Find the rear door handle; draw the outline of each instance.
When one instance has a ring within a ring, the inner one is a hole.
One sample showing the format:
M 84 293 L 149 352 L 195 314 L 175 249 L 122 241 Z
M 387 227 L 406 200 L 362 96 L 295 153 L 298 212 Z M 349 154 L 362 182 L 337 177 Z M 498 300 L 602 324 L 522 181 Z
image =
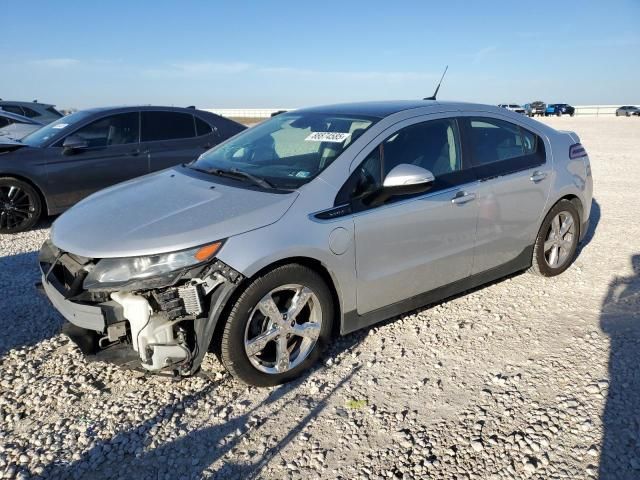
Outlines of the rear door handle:
M 536 171 L 534 172 L 533 172 L 530 178 L 531 182 L 537 183 L 543 180 L 547 177 L 547 172 Z
M 464 191 L 459 191 L 451 200 L 452 203 L 458 205 L 462 205 L 472 201 L 476 199 L 476 194 L 474 193 L 468 193 Z

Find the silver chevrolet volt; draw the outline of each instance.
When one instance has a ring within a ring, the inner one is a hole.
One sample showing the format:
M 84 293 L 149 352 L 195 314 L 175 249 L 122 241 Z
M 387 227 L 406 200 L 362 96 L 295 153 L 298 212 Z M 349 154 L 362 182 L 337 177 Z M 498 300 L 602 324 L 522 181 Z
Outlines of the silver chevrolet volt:
M 303 109 L 281 114 L 235 136 L 187 164 L 135 179 L 95 193 L 59 217 L 40 253 L 43 291 L 66 319 L 64 330 L 90 358 L 177 376 L 196 374 L 207 351 L 214 352 L 232 375 L 249 384 L 263 386 L 279 384 L 302 374 L 314 364 L 333 334 L 343 335 L 524 269 L 550 278 L 569 268 L 588 226 L 593 186 L 589 159 L 575 132 L 561 132 L 519 114 L 492 106 L 434 101 L 395 101 L 346 104 Z

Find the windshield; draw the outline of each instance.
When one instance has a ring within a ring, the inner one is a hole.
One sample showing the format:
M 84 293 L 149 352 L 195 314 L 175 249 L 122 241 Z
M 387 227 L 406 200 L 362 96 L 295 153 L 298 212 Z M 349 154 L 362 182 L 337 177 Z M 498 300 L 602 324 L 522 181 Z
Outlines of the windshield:
M 42 147 L 52 138 L 58 134 L 63 130 L 68 130 L 75 123 L 84 119 L 93 113 L 89 111 L 80 111 L 61 118 L 33 132 L 22 139 L 21 142 L 32 147 Z
M 352 143 L 378 119 L 356 116 L 313 113 L 297 113 L 293 112 L 279 115 L 243 132 L 202 155 L 191 166 L 200 170 L 215 171 L 241 171 L 263 179 L 277 188 L 294 189 L 308 182 L 326 168 Z

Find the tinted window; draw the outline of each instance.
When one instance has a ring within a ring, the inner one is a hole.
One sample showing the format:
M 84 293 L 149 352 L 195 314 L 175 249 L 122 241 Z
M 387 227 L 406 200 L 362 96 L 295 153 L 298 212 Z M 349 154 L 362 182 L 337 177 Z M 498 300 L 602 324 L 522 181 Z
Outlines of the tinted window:
M 155 111 L 142 112 L 142 141 L 151 141 L 190 138 L 195 136 L 194 117 L 190 114 L 173 112 Z
M 46 111 L 57 116 L 58 117 L 62 117 L 62 114 L 59 112 L 53 107 L 49 107 L 45 109 L 47 110 Z
M 522 138 L 519 127 L 510 123 L 498 120 L 490 119 L 472 119 L 470 122 L 471 129 L 472 149 L 475 163 L 481 165 L 516 157 L 522 156 L 524 152 Z
M 2 116 L 0 116 L 0 127 L 3 127 L 9 125 L 13 123 L 13 120 Z
M 401 164 L 413 164 L 431 171 L 437 179 L 430 191 L 434 191 L 470 181 L 470 172 L 463 170 L 459 136 L 456 121 L 451 118 L 420 123 L 402 129 L 390 136 L 373 150 L 354 172 L 342 188 L 336 199 L 336 204 L 344 203 L 350 199 L 358 198 L 382 186 L 383 180 L 394 167 Z
M 26 116 L 30 118 L 34 118 L 41 115 L 38 112 L 30 108 L 26 107 L 22 107 L 25 113 L 24 112 L 25 116 Z
M 21 107 L 12 105 L 5 105 L 1 107 L 3 108 L 2 109 L 9 112 L 20 115 L 25 115 L 24 112 Z
M 87 141 L 89 147 L 104 147 L 112 145 L 130 144 L 138 142 L 138 133 L 139 129 L 138 112 L 133 112 L 109 116 L 93 122 L 73 133 Z
M 461 164 L 460 149 L 454 120 L 436 120 L 413 125 L 405 128 L 394 134 L 383 142 L 384 156 L 384 172 L 386 176 L 392 168 L 400 164 L 413 164 L 431 171 L 436 177 L 457 171 L 462 168 Z
M 207 135 L 207 134 L 211 133 L 212 129 L 212 128 L 209 124 L 198 117 L 194 117 L 195 119 L 196 128 L 197 136 Z
M 545 162 L 544 144 L 540 137 L 531 132 L 511 123 L 491 118 L 470 118 L 467 123 L 470 140 L 470 144 L 473 163 L 477 170 L 479 177 L 495 176 L 528 168 Z

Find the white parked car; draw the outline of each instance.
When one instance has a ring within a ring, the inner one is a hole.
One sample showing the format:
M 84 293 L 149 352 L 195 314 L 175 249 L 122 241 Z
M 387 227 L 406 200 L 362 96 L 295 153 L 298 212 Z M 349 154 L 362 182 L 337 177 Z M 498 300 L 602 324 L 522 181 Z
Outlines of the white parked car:
M 524 114 L 526 113 L 525 108 L 520 105 L 516 104 L 499 104 L 498 106 L 517 113 Z

